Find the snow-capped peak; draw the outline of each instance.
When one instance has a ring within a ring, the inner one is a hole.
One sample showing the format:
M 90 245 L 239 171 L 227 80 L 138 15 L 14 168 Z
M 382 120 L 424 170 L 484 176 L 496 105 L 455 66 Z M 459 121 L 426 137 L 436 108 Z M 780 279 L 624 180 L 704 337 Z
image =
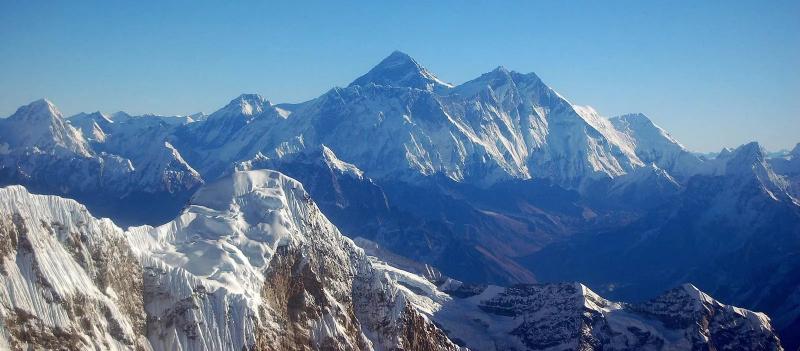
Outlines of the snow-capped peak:
M 645 115 L 641 113 L 633 113 L 614 117 L 610 119 L 615 128 L 627 134 L 629 133 L 634 134 L 641 138 L 648 138 L 647 142 L 652 142 L 658 139 L 663 139 L 663 141 L 685 150 L 685 147 L 681 144 L 663 129 L 655 124 Z
M 202 121 L 208 118 L 208 117 L 209 116 L 202 112 L 196 112 L 198 113 L 191 114 L 187 116 L 192 122 Z
M 691 174 L 702 162 L 700 158 L 690 152 L 679 142 L 663 129 L 654 123 L 645 115 L 641 113 L 633 113 L 611 118 L 610 122 L 617 131 L 621 133 L 626 142 L 634 147 L 636 155 L 645 163 L 654 163 L 659 167 L 667 171 L 672 175 L 680 178 L 684 178 Z
M 103 142 L 106 138 L 106 134 L 111 131 L 111 127 L 114 122 L 111 117 L 98 111 L 97 112 L 89 113 L 81 112 L 66 119 L 68 123 L 78 129 L 81 130 L 85 138 L 99 142 Z
M 752 141 L 743 145 L 736 149 L 735 154 L 753 160 L 762 159 L 766 157 L 766 152 L 764 148 L 756 141 Z
M 126 112 L 122 111 L 118 111 L 116 112 L 111 114 L 110 116 L 111 120 L 112 120 L 118 123 L 124 122 L 134 117 L 132 116 Z
M 634 306 L 634 310 L 659 319 L 671 326 L 687 328 L 689 332 L 685 334 L 692 337 L 692 343 L 696 345 L 706 342 L 709 333 L 717 333 L 721 335 L 726 332 L 730 335 L 729 339 L 719 338 L 732 345 L 752 343 L 741 331 L 746 330 L 762 332 L 772 332 L 770 319 L 765 314 L 751 311 L 721 303 L 702 291 L 692 284 L 686 283 L 679 287 L 674 288 L 647 302 Z M 778 338 L 768 337 L 754 343 L 776 343 Z M 713 322 L 706 326 L 699 324 L 697 320 L 713 320 Z M 698 328 L 708 328 L 704 331 Z
M 733 150 L 725 149 L 714 159 L 707 162 L 697 169 L 696 174 L 728 177 L 739 185 L 754 184 L 775 201 L 786 201 L 790 203 L 797 203 L 790 193 L 790 185 L 788 181 L 774 171 L 766 155 L 766 151 L 756 142 L 750 142 Z
M 734 150 L 733 148 L 727 147 L 723 147 L 720 151 L 716 156 L 715 158 L 717 158 L 728 157 Z
M 431 90 L 441 87 L 452 87 L 452 85 L 442 81 L 415 60 L 408 55 L 400 51 L 394 51 L 366 74 L 358 78 L 349 85 L 352 86 L 364 86 L 371 84 L 399 87 L 407 87 L 427 90 Z
M 40 99 L 21 107 L 12 115 L 4 120 L 0 120 L 0 137 L 13 148 L 32 148 L 40 152 L 61 152 L 65 151 L 87 156 L 91 154 L 85 140 L 79 131 L 71 126 L 64 120 L 63 116 L 53 103 L 46 99 Z
M 789 154 L 793 157 L 800 157 L 800 143 L 797 143 L 793 149 L 791 150 Z
M 112 116 L 105 114 L 99 111 L 96 111 L 91 113 L 82 112 L 72 116 L 68 117 L 69 120 L 78 119 L 82 118 L 91 119 L 99 124 L 108 123 L 106 124 L 114 123 Z
M 493 70 L 482 75 L 485 80 L 510 80 L 512 79 L 511 75 L 512 71 L 508 70 L 505 66 L 500 65 Z
M 472 80 L 460 85 L 453 89 L 453 93 L 468 97 L 488 89 L 496 90 L 502 87 L 514 87 L 515 83 L 513 75 L 517 75 L 516 72 L 509 71 L 509 70 L 502 66 L 498 66 L 497 68 L 478 77 Z
M 699 302 L 707 303 L 711 303 L 713 300 L 711 297 L 699 289 L 694 285 L 690 283 L 684 283 L 680 288 L 685 294 L 687 296 Z
M 260 114 L 269 109 L 273 106 L 270 101 L 258 94 L 243 94 L 229 102 L 226 106 L 210 115 L 207 119 L 213 119 L 232 115 L 255 116 Z
M 41 98 L 26 105 L 21 107 L 11 116 L 9 118 L 28 121 L 41 120 L 46 120 L 48 121 L 55 118 L 63 118 L 61 113 L 52 102 L 45 98 Z
M 200 188 L 191 199 L 188 207 L 181 216 L 172 223 L 156 228 L 144 227 L 134 228 L 131 238 L 138 249 L 144 251 L 153 250 L 159 258 L 178 266 L 214 285 L 242 294 L 256 303 L 259 299 L 259 287 L 263 280 L 260 271 L 265 268 L 277 246 L 304 239 L 300 234 L 300 221 L 305 217 L 305 192 L 299 182 L 273 171 L 260 170 L 245 172 L 238 172 Z
M 264 170 L 243 172 L 235 172 L 230 176 L 204 187 L 197 191 L 190 201 L 190 205 L 198 205 L 217 210 L 228 210 L 238 199 L 249 194 L 256 194 L 263 197 L 268 193 L 273 194 L 269 197 L 275 197 L 277 202 L 283 202 L 287 201 L 284 194 L 296 190 L 303 193 L 302 185 L 298 182 L 277 172 Z M 282 208 L 283 206 L 276 203 L 273 207 Z
M 728 152 L 722 153 L 717 157 L 717 161 L 725 163 L 725 172 L 729 174 L 733 172 L 748 174 L 752 173 L 756 165 L 762 165 L 766 166 L 765 160 L 766 158 L 766 151 L 761 147 L 759 143 L 754 141 L 740 146 L 732 151 Z

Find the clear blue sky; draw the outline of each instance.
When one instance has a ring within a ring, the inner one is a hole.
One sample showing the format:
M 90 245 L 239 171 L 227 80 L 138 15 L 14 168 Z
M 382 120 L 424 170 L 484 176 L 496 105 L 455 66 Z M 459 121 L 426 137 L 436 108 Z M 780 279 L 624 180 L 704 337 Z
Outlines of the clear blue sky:
M 444 80 L 459 84 L 501 65 L 522 72 L 534 72 L 574 103 L 591 105 L 607 116 L 631 112 L 644 112 L 693 150 L 712 151 L 757 139 L 769 149 L 788 148 L 800 140 L 800 1 L 552 1 L 548 2 L 452 1 L 407 1 L 321 2 L 213 1 L 26 1 L 0 0 L 0 116 L 8 116 L 19 106 L 41 97 L 49 98 L 66 114 L 88 111 L 177 114 L 212 112 L 242 92 L 258 92 L 274 102 L 298 102 L 316 97 L 333 86 L 344 86 L 397 48 L 408 53 Z

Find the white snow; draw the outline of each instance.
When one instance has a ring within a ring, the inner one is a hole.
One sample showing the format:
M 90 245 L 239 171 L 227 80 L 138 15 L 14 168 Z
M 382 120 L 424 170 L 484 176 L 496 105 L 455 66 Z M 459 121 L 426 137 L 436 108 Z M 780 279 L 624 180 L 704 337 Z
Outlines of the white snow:
M 579 188 L 586 180 L 617 177 L 647 165 L 638 158 L 633 141 L 593 109 L 572 104 L 545 84 L 533 74 L 522 74 L 501 68 L 458 86 L 450 87 L 443 85 L 406 54 L 394 53 L 348 87 L 332 89 L 316 99 L 302 103 L 274 105 L 259 95 L 243 95 L 210 116 L 206 121 L 190 124 L 184 137 L 176 146 L 194 151 L 193 165 L 201 174 L 213 179 L 230 171 L 232 165 L 246 161 L 259 154 L 272 159 L 285 159 L 324 146 L 372 179 L 390 178 L 415 182 L 420 176 L 442 174 L 454 180 L 487 186 L 501 180 L 514 179 L 546 178 L 568 188 Z
M 332 169 L 337 171 L 343 174 L 349 175 L 357 179 L 363 179 L 364 173 L 356 166 L 350 163 L 345 162 L 337 158 L 334 152 L 326 146 L 322 145 L 323 154 L 324 160 L 328 166 Z

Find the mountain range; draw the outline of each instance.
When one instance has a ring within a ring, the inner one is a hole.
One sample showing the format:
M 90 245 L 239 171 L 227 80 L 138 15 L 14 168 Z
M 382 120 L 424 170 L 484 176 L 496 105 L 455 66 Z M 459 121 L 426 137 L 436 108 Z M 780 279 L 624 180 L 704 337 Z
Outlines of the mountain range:
M 0 185 L 9 185 L 0 196 L 6 215 L 7 261 L 19 274 L 6 276 L 6 340 L 13 345 L 34 337 L 35 343 L 106 341 L 101 348 L 236 349 L 280 344 L 339 349 L 638 349 L 774 349 L 798 347 L 800 325 L 800 144 L 789 153 L 769 156 L 756 142 L 724 150 L 712 158 L 693 153 L 642 113 L 606 118 L 589 106 L 574 105 L 533 74 L 521 74 L 501 67 L 460 85 L 446 83 L 403 52 L 395 52 L 346 87 L 334 88 L 315 99 L 297 104 L 273 103 L 256 94 L 243 94 L 210 115 L 173 116 L 85 113 L 65 118 L 51 102 L 39 99 L 0 121 Z M 121 297 L 111 282 L 124 274 L 141 278 L 138 288 Z M 20 244 L 20 234 L 64 254 L 43 255 Z M 38 325 L 39 334 L 17 334 L 7 320 Z M 93 311 L 76 311 L 76 301 L 92 301 Z M 45 271 L 63 260 L 65 272 Z M 107 258 L 109 250 L 130 253 Z M 710 296 L 753 311 L 725 305 Z

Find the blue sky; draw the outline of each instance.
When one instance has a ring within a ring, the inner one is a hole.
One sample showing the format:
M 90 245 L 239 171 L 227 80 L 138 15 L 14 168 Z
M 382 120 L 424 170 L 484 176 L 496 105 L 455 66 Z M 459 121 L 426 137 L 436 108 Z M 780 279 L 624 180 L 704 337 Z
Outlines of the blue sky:
M 50 99 L 66 114 L 88 111 L 176 114 L 212 112 L 243 92 L 258 92 L 274 102 L 298 102 L 316 97 L 333 86 L 344 86 L 396 49 L 407 52 L 445 81 L 461 83 L 501 65 L 522 72 L 534 72 L 573 103 L 591 105 L 607 116 L 642 111 L 694 151 L 713 151 L 755 140 L 772 149 L 788 148 L 800 141 L 800 1 L 607 1 L 518 1 L 367 1 L 363 2 L 171 1 L 26 1 L 0 0 L 0 116 L 8 116 L 19 106 L 44 96 Z

